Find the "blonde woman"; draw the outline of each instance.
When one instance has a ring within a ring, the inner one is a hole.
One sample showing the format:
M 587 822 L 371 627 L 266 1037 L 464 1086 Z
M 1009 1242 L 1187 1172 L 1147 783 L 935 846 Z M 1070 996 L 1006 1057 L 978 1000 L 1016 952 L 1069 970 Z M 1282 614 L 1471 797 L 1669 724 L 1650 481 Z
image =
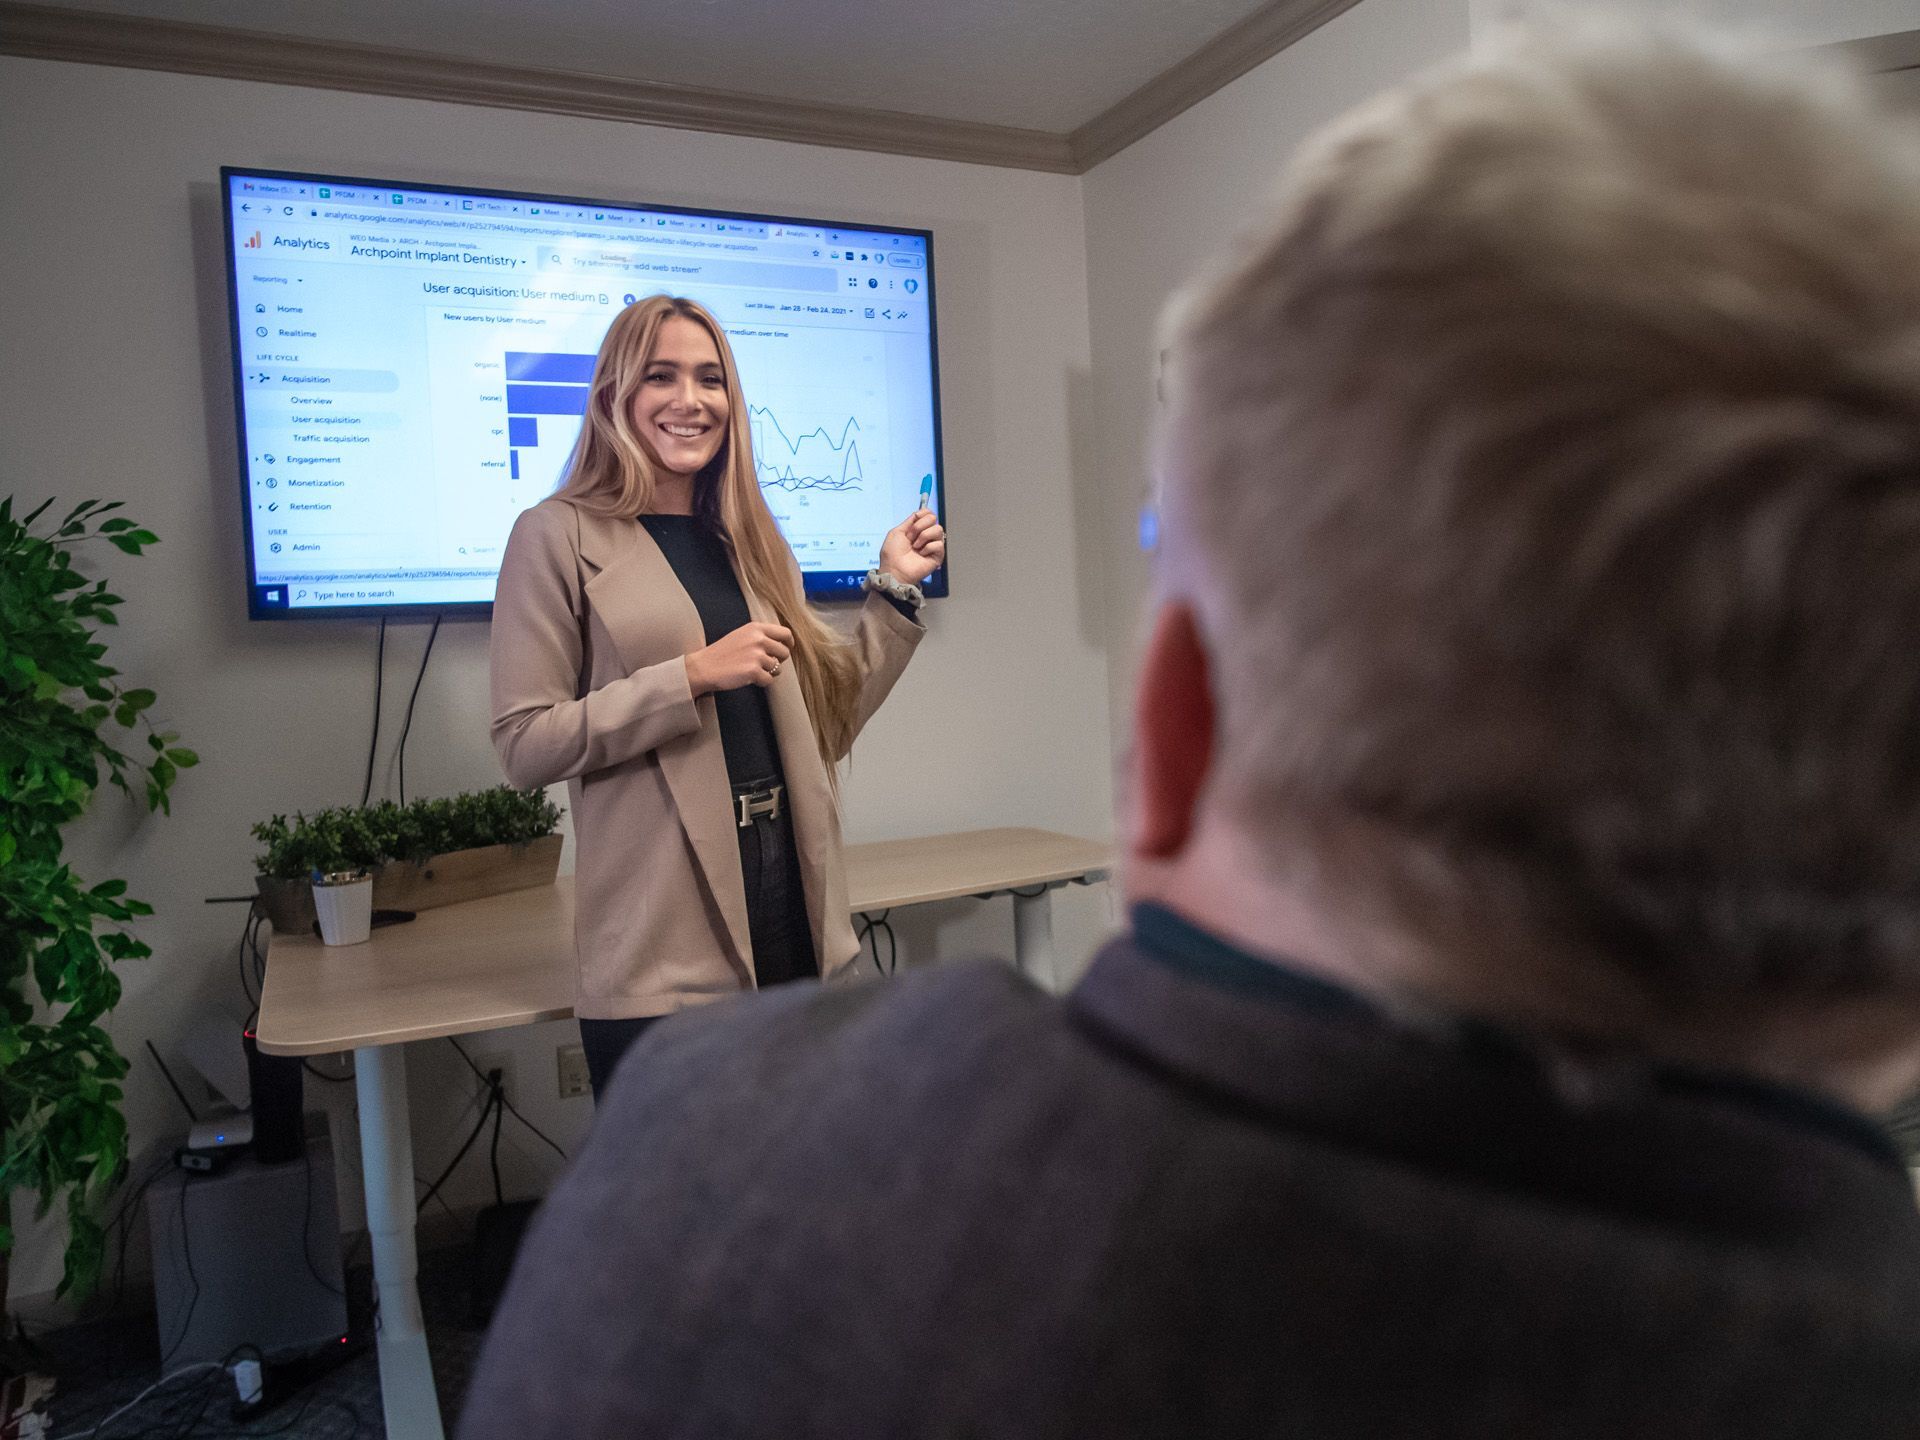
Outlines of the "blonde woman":
M 945 535 L 933 514 L 922 508 L 886 534 L 852 637 L 844 640 L 807 608 L 799 568 L 760 492 L 739 375 L 721 325 L 690 300 L 656 295 L 626 307 L 608 330 L 595 364 L 586 415 L 562 488 L 518 519 L 504 555 L 492 619 L 492 737 L 510 780 L 523 787 L 569 781 L 576 846 L 576 1009 L 596 1097 L 622 1053 L 653 1020 L 689 1004 L 843 969 L 855 956 L 840 849 L 835 767 L 897 679 L 921 637 L 918 584 L 943 562 Z

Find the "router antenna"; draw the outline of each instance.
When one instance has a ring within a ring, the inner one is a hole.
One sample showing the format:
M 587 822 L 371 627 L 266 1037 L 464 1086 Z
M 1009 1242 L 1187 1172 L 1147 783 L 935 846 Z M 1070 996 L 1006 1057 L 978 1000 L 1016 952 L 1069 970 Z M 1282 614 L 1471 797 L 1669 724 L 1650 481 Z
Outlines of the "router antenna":
M 177 1083 L 152 1041 L 148 1039 L 145 1043 L 172 1090 L 187 1113 L 191 1124 L 199 1124 L 199 1118 L 181 1088 Z

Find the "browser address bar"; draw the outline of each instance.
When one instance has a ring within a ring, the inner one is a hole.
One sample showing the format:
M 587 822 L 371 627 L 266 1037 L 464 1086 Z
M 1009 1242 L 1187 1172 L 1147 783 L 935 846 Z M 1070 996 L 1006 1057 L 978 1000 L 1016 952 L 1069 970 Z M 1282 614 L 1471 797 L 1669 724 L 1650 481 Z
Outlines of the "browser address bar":
M 537 264 L 541 274 L 585 275 L 692 282 L 735 287 L 825 292 L 836 290 L 836 274 L 830 267 L 705 258 L 692 255 L 654 256 L 626 256 L 604 251 L 584 253 L 544 245 L 537 249 Z

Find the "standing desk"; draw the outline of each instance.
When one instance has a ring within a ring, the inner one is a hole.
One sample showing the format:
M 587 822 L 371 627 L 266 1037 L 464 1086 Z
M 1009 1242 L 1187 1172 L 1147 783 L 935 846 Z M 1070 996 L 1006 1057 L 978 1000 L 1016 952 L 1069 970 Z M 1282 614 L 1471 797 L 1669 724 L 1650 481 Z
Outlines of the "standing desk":
M 390 1440 L 442 1440 L 443 1432 L 416 1283 L 415 1188 L 403 1043 L 571 1017 L 574 976 L 572 877 L 553 884 L 425 911 L 409 924 L 377 930 L 366 944 L 329 948 L 310 935 L 272 936 L 256 1028 L 258 1045 L 266 1053 L 299 1056 L 353 1051 L 366 1209 L 380 1319 L 378 1354 L 385 1422 Z M 860 914 L 954 898 L 1014 895 L 1016 964 L 1041 985 L 1055 985 L 1050 892 L 1064 885 L 1103 879 L 1111 865 L 1108 845 L 1037 829 L 1008 828 L 852 846 L 845 851 L 850 911 Z

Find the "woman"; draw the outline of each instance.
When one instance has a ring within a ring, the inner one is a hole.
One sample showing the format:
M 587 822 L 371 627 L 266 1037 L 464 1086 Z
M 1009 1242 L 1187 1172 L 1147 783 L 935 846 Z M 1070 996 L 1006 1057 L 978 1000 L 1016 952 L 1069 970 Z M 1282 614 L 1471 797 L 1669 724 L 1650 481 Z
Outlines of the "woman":
M 842 639 L 807 608 L 799 568 L 760 492 L 737 370 L 721 326 L 698 304 L 657 295 L 629 306 L 613 321 L 596 361 L 584 423 L 562 488 L 517 520 L 502 562 L 492 622 L 492 737 L 510 780 L 523 787 L 569 780 L 576 841 L 576 1009 L 595 1095 L 602 1092 L 621 1053 L 651 1021 L 684 1006 L 844 968 L 858 952 L 849 917 L 840 846 L 835 767 L 900 674 L 921 636 L 918 583 L 943 562 L 944 534 L 932 513 L 920 509 L 887 534 L 851 639 Z

